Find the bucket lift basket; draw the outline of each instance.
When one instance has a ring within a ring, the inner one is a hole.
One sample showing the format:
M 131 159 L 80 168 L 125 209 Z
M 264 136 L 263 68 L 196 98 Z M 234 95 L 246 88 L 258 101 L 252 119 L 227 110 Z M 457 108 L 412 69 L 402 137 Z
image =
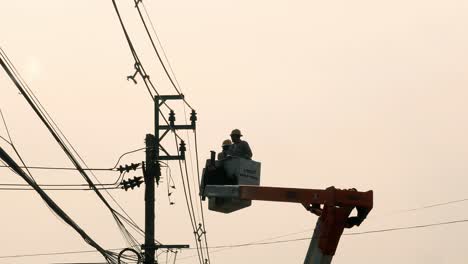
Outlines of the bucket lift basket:
M 215 160 L 215 152 L 211 151 L 211 159 L 206 160 L 206 165 L 203 171 L 200 187 L 200 194 L 204 201 L 206 197 L 205 192 L 205 187 L 208 185 L 247 185 L 260 186 L 260 181 L 261 163 L 251 160 L 238 157 L 234 157 L 230 156 L 222 160 Z M 208 199 L 208 206 L 209 210 L 226 213 L 230 213 L 250 206 L 253 201 L 243 200 L 232 198 L 210 197 Z

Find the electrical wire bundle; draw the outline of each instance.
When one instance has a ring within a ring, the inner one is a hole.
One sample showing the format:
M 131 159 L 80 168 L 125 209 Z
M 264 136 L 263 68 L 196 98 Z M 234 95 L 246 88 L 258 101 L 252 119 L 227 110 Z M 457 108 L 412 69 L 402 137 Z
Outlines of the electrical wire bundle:
M 190 137 L 187 131 L 187 137 L 189 145 L 190 160 L 192 168 L 192 184 L 189 176 L 189 172 L 186 160 L 183 161 L 179 160 L 179 165 L 187 208 L 192 228 L 200 264 L 210 263 L 209 250 L 206 234 L 204 215 L 201 199 L 197 194 L 196 188 L 200 185 L 198 150 L 196 131 L 194 131 L 196 162 L 196 166 L 198 181 L 195 180 L 195 173 L 193 173 L 193 165 L 191 153 L 191 146 Z M 166 55 L 147 10 L 142 0 L 134 0 L 137 11 L 157 58 L 172 86 L 178 95 L 182 95 L 180 87 L 173 70 Z M 157 95 L 159 95 L 144 68 L 131 40 L 120 13 L 115 0 L 112 0 L 114 7 L 133 58 L 134 58 L 135 74 L 126 78 L 136 82 L 135 78 L 138 74 L 143 81 L 151 97 L 154 98 L 153 92 Z M 187 125 L 187 119 L 186 106 L 191 110 L 194 110 L 183 95 L 184 107 L 184 116 Z M 174 134 L 176 149 L 179 144 L 179 140 L 183 140 L 175 130 L 171 130 Z M 162 57 L 153 39 L 156 39 L 162 52 Z M 152 31 L 151 33 L 145 19 L 149 21 Z M 194 199 L 199 199 L 199 204 L 194 204 Z M 165 103 L 163 104 L 170 110 L 173 110 Z M 169 124 L 166 118 L 162 115 L 165 122 Z M 142 5 L 146 18 L 144 16 L 141 7 Z M 197 218 L 196 209 L 198 212 L 198 220 Z M 160 112 L 155 114 L 161 114 L 161 109 Z M 192 197 L 195 195 L 197 198 Z
M 110 211 L 120 231 L 127 242 L 128 246 L 136 250 L 140 250 L 138 242 L 130 232 L 126 228 L 122 221 L 128 222 L 133 228 L 137 227 L 136 223 L 128 216 L 123 209 L 119 206 L 128 217 L 125 217 L 114 209 L 111 206 L 102 194 L 96 185 L 91 179 L 85 169 L 89 169 L 84 161 L 45 109 L 13 65 L 4 51 L 0 47 L 0 63 L 23 96 L 60 146 L 70 160 L 89 186 Z M 2 157 L 7 165 L 24 179 L 41 197 L 56 214 L 61 217 L 64 221 L 75 229 L 84 239 L 87 243 L 96 248 L 105 258 L 110 263 L 117 263 L 117 258 L 112 254 L 102 248 L 80 229 L 78 225 L 61 210 L 41 188 L 32 177 L 30 172 L 27 174 L 11 159 L 2 148 Z M 88 170 L 93 177 L 101 184 L 92 171 Z M 105 190 L 114 201 L 118 204 L 112 196 Z M 24 168 L 26 167 L 23 161 Z
M 52 200 L 43 190 L 90 190 L 94 192 L 108 209 L 113 217 L 129 248 L 140 254 L 141 250 L 138 241 L 127 229 L 125 223 L 140 235 L 146 234 L 125 211 L 107 190 L 117 188 L 125 173 L 121 173 L 115 182 L 107 184 L 102 184 L 93 173 L 94 170 L 113 170 L 117 167 L 112 168 L 90 169 L 82 158 L 37 98 L 6 55 L 1 49 L 0 58 L 1 64 L 20 92 L 59 145 L 72 163 L 74 168 L 62 168 L 31 166 L 26 165 L 12 143 L 10 142 L 17 155 L 21 159 L 23 166 L 16 164 L 2 148 L 0 153 L 6 164 L 0 167 L 8 167 L 23 178 L 27 184 L 0 184 L 2 190 L 35 190 L 56 214 L 72 227 L 92 246 L 102 254 L 108 263 L 118 263 L 118 254 L 103 249 L 93 240 L 60 208 Z M 189 142 L 190 162 L 192 173 L 192 179 L 189 178 L 188 166 L 186 161 L 178 161 L 180 169 L 186 202 L 200 263 L 210 263 L 203 208 L 200 197 L 196 194 L 200 179 L 196 131 L 194 131 L 197 176 L 199 180 L 195 179 L 191 150 L 190 136 L 187 131 L 187 137 Z M 134 0 L 140 18 L 158 59 L 177 94 L 181 96 L 180 86 L 171 67 L 146 8 L 141 0 Z M 52 169 L 77 170 L 86 182 L 86 184 L 41 185 L 36 183 L 29 169 Z M 152 99 L 159 94 L 141 62 L 123 22 L 115 1 L 113 0 L 113 4 L 134 60 L 135 73 L 126 78 L 136 83 L 136 75 L 140 76 Z M 161 48 L 167 67 L 155 44 L 139 5 L 143 6 L 146 17 L 149 21 L 154 34 Z M 123 214 L 114 209 L 100 191 L 104 190 L 120 209 Z M 187 124 L 186 106 L 194 110 L 182 95 L 184 103 L 185 120 Z M 172 129 L 176 144 L 183 139 Z M 164 102 L 165 106 L 172 111 L 168 104 Z M 162 115 L 165 122 L 169 124 L 166 118 Z M 98 182 L 95 184 L 90 175 Z M 193 201 L 198 198 L 199 204 Z M 166 252 L 166 254 L 172 253 L 177 254 L 177 252 Z M 122 259 L 135 260 L 127 257 Z M 28 184 L 31 188 L 25 188 Z
M 99 190 L 110 190 L 121 189 L 121 184 L 127 172 L 131 169 L 136 170 L 137 167 L 141 165 L 140 163 L 134 164 L 132 163 L 133 168 L 128 169 L 124 167 L 117 168 L 117 166 L 123 156 L 132 153 L 146 149 L 147 148 L 141 148 L 124 153 L 120 156 L 115 166 L 111 168 L 83 168 L 84 171 L 111 171 L 120 172 L 119 176 L 115 180 L 110 183 L 101 183 L 95 184 Z M 56 191 L 92 191 L 88 184 L 38 184 L 43 190 Z M 30 191 L 35 189 L 30 188 L 28 184 L 10 183 L 0 183 L 0 190 L 5 191 Z M 52 170 L 73 171 L 77 171 L 77 168 L 67 167 L 34 166 L 28 166 L 24 165 L 19 167 L 27 170 L 31 176 L 30 170 Z M 12 147 L 16 154 L 24 164 L 24 163 L 15 146 L 12 142 L 2 111 L 0 109 L 0 114 L 2 118 L 10 140 L 9 141 L 0 136 L 4 141 Z M 10 168 L 10 166 L 6 165 L 2 160 L 3 165 L 0 165 L 0 168 Z

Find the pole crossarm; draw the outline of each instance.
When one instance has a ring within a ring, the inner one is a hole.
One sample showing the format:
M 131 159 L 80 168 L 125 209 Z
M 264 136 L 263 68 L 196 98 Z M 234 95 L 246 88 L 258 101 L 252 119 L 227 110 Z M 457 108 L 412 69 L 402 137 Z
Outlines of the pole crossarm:
M 179 155 L 171 155 L 167 156 L 161 156 L 160 155 L 159 160 L 184 160 L 185 158 L 185 156 Z
M 157 245 L 157 248 L 160 249 L 186 249 L 191 247 L 188 245 L 179 245 L 175 244 L 177 245 Z
M 168 125 L 162 125 L 158 127 L 160 128 L 158 129 L 163 130 L 194 130 L 195 128 L 195 126 L 193 125 L 172 125 L 174 126 Z
M 157 99 L 162 100 L 183 100 L 185 98 L 183 94 L 178 94 L 180 95 L 160 95 L 156 96 Z
M 184 98 L 185 98 L 183 94 L 178 94 L 180 95 L 161 95 L 155 96 L 156 103 L 157 103 L 159 107 L 163 105 L 167 100 L 184 100 Z

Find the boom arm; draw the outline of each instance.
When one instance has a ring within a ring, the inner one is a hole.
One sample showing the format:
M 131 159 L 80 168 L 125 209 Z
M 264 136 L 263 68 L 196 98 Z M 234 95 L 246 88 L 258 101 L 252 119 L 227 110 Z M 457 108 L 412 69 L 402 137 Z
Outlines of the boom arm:
M 206 185 L 204 191 L 204 195 L 210 198 L 235 199 L 244 200 L 259 200 L 268 201 L 300 203 L 309 211 L 319 216 L 312 240 L 304 264 L 323 264 L 330 263 L 332 258 L 336 251 L 337 246 L 344 229 L 360 225 L 373 207 L 373 191 L 359 192 L 354 189 L 342 190 L 331 187 L 324 190 L 310 189 L 288 188 L 255 186 L 241 185 Z M 351 212 L 355 207 L 357 210 L 357 216 L 350 217 Z

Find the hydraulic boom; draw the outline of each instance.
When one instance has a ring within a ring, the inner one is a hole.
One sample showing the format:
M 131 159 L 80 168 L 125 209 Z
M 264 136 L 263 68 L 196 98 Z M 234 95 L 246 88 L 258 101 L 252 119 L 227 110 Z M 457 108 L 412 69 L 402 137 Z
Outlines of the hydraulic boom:
M 341 236 L 345 228 L 350 228 L 354 226 L 359 226 L 367 216 L 373 206 L 373 191 L 359 192 L 354 189 L 342 190 L 331 187 L 324 190 L 270 187 L 242 185 L 205 185 L 203 195 L 211 199 L 216 199 L 218 203 L 234 201 L 247 201 L 258 200 L 280 202 L 300 203 L 309 211 L 319 216 L 313 236 L 305 259 L 304 264 L 326 264 L 331 263 L 332 258 L 336 251 Z M 357 216 L 350 216 L 351 212 L 356 208 L 357 212 Z

